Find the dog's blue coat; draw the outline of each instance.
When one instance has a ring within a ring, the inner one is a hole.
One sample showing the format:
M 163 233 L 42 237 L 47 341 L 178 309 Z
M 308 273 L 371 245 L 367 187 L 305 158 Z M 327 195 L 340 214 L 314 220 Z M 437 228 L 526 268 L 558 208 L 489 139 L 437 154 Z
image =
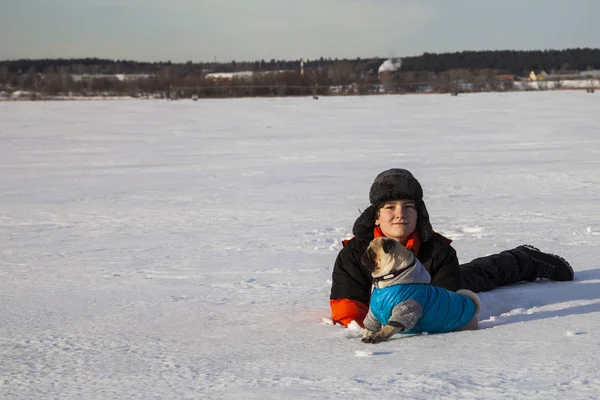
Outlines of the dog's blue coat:
M 400 333 L 418 333 L 422 332 L 437 333 L 453 331 L 466 325 L 474 317 L 476 310 L 475 302 L 467 296 L 424 283 L 411 283 L 409 284 L 398 284 L 383 288 L 375 288 L 371 294 L 370 307 L 372 313 L 382 325 L 386 325 L 395 306 L 407 300 L 413 300 L 419 303 L 422 309 L 422 316 L 412 329 Z

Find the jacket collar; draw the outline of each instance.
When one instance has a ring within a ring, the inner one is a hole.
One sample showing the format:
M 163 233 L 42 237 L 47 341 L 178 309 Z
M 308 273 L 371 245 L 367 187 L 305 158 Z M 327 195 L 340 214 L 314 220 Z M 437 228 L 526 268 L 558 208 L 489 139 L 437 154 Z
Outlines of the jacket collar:
M 406 249 L 411 250 L 413 254 L 417 255 L 421 244 L 421 240 L 419 235 L 416 230 L 410 235 L 405 247 Z M 373 233 L 373 238 L 385 237 L 385 236 L 380 227 L 375 225 Z

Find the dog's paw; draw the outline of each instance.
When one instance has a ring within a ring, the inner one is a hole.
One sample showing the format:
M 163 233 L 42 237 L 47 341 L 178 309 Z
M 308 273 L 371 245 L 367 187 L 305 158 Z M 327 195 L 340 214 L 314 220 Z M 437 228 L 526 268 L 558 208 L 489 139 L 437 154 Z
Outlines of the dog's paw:
M 380 342 L 383 341 L 382 338 L 376 335 L 372 335 L 374 336 L 370 336 L 364 337 L 360 340 L 364 343 L 366 343 L 375 344 Z

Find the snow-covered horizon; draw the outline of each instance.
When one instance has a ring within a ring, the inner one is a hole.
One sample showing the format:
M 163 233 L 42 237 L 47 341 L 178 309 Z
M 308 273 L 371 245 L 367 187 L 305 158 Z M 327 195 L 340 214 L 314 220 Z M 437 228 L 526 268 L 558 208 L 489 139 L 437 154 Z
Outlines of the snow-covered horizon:
M 246 99 L 179 101 L 0 102 L 0 334 L 0 399 L 341 399 L 371 396 L 413 399 L 546 399 L 550 398 L 597 399 L 599 395 L 600 270 L 597 259 L 600 242 L 600 136 L 600 97 L 579 91 L 548 91 L 458 95 L 390 96 Z M 342 240 L 350 236 L 353 221 L 368 204 L 368 189 L 376 173 L 391 167 L 409 168 L 421 182 L 434 229 L 452 239 L 461 262 L 527 243 L 567 258 L 576 272 L 574 283 L 540 282 L 513 286 L 481 294 L 483 306 L 479 331 L 395 338 L 387 343 L 372 345 L 360 343 L 361 330 L 328 325 L 331 270 Z

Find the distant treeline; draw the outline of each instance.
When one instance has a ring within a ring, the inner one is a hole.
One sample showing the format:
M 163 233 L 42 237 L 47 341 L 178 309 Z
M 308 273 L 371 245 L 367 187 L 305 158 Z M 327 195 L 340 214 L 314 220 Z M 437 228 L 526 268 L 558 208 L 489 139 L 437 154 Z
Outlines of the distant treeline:
M 527 77 L 531 71 L 553 74 L 559 72 L 563 76 L 590 69 L 600 69 L 600 49 L 578 49 L 533 51 L 474 51 L 438 54 L 428 53 L 414 57 L 405 57 L 400 71 L 378 75 L 378 70 L 385 58 L 356 59 L 274 60 L 259 60 L 250 62 L 202 63 L 143 62 L 92 58 L 72 59 L 17 60 L 0 62 L 0 97 L 15 92 L 31 92 L 33 97 L 50 95 L 87 96 L 97 95 L 174 98 L 201 97 L 283 96 L 306 95 L 436 92 L 441 93 L 464 91 L 501 91 L 513 89 L 513 75 Z M 208 75 L 217 72 L 238 72 L 243 71 L 262 72 L 238 76 L 218 77 Z
M 488 69 L 499 70 L 516 75 L 526 75 L 533 71 L 582 70 L 600 68 L 600 49 L 576 48 L 577 49 L 533 51 L 513 51 L 509 50 L 495 51 L 468 51 L 442 54 L 426 53 L 420 56 L 403 58 L 402 70 L 441 72 L 456 69 L 468 69 L 473 70 Z
M 406 71 L 441 72 L 460 69 L 474 70 L 487 69 L 518 75 L 527 75 L 531 70 L 538 71 L 577 70 L 600 69 L 600 49 L 575 48 L 562 50 L 542 50 L 520 51 L 507 50 L 495 51 L 466 51 L 451 53 L 427 53 L 412 57 L 403 57 L 402 69 Z M 0 77 L 7 74 L 50 73 L 62 71 L 70 73 L 123 74 L 144 73 L 155 74 L 168 68 L 182 74 L 191 75 L 215 72 L 300 70 L 301 60 L 266 60 L 246 61 L 185 63 L 159 62 L 145 62 L 91 58 L 83 59 L 39 59 L 33 60 L 25 59 L 4 61 L 0 62 Z M 322 58 L 304 61 L 304 69 L 317 69 L 327 68 L 341 62 L 356 69 L 376 74 L 378 67 L 386 58 L 352 59 Z

